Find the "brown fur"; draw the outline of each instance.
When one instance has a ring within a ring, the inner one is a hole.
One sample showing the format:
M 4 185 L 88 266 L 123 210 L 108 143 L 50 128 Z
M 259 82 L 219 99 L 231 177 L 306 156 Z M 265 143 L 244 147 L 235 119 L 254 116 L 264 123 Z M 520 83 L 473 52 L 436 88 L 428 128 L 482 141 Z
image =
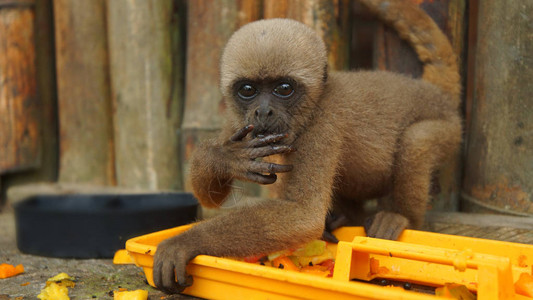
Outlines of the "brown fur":
M 333 72 L 326 74 L 326 51 L 323 43 L 313 31 L 301 23 L 280 19 L 254 22 L 240 29 L 228 42 L 221 62 L 221 87 L 227 106 L 227 122 L 219 138 L 208 141 L 196 150 L 192 160 L 191 179 L 196 196 L 203 206 L 217 207 L 227 198 L 233 178 L 271 184 L 279 198 L 247 207 L 204 221 L 185 233 L 169 239 L 159 245 L 154 261 L 154 278 L 156 285 L 167 292 L 178 292 L 190 283 L 185 272 L 186 263 L 198 254 L 225 256 L 242 256 L 264 253 L 291 247 L 321 236 L 324 226 L 324 220 L 334 196 L 354 201 L 387 195 L 392 195 L 393 210 L 378 213 L 368 231 L 368 235 L 385 238 L 395 238 L 406 227 L 419 227 L 423 220 L 432 172 L 440 161 L 455 150 L 460 142 L 461 124 L 457 110 L 459 89 L 457 67 L 449 58 L 453 56 L 449 44 L 427 16 L 405 1 L 364 0 L 414 44 L 421 42 L 416 48 L 418 53 L 426 53 L 423 60 L 433 66 L 426 66 L 424 77 L 427 81 L 417 80 L 386 72 Z M 252 112 L 259 106 L 236 101 L 235 83 L 244 79 L 265 84 L 277 78 L 292 78 L 297 82 L 294 104 L 267 102 L 272 106 L 275 118 L 265 123 L 259 122 Z M 405 9 L 406 20 L 395 10 Z M 435 45 L 438 49 L 426 50 L 423 45 Z M 178 284 L 174 283 L 174 268 L 177 274 Z M 275 153 L 277 165 L 271 164 Z M 264 162 L 255 159 L 268 156 Z M 277 179 L 268 173 L 277 173 Z M 419 31 L 410 35 L 409 30 Z M 264 132 L 266 137 L 256 136 Z M 419 35 L 427 36 L 421 41 Z

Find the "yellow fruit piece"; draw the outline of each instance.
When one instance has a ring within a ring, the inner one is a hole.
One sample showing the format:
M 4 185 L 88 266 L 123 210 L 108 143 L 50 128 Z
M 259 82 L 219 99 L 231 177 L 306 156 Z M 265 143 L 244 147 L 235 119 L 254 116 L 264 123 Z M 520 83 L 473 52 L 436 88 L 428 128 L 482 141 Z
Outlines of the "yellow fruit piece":
M 51 282 L 50 284 L 45 287 L 37 297 L 38 298 L 42 300 L 70 300 L 67 287 L 59 285 L 54 282 Z
M 70 276 L 66 273 L 62 272 L 51 278 L 47 279 L 46 286 L 48 286 L 53 283 L 66 287 L 74 287 L 75 285 L 75 278 L 74 278 Z
M 521 274 L 518 280 L 514 285 L 516 293 L 522 295 L 530 297 L 533 297 L 533 276 L 527 273 L 521 273 Z
M 127 250 L 123 249 L 121 249 L 116 252 L 113 259 L 113 264 L 134 264 L 134 261 Z
M 315 265 L 319 264 L 325 261 L 330 259 L 334 259 L 334 257 L 332 253 L 329 249 L 325 249 L 322 254 L 315 256 L 297 256 L 298 261 L 301 266 L 308 266 L 310 262 L 314 265 Z
M 67 274 L 68 273 L 63 272 L 61 273 L 60 273 L 55 276 L 48 279 L 46 280 L 49 282 L 53 282 L 60 281 L 66 279 L 73 281 L 75 280 L 75 279 Z
M 115 291 L 114 294 L 114 300 L 147 300 L 148 296 L 148 292 L 145 290 L 137 290 L 133 291 Z
M 318 256 L 323 254 L 326 249 L 326 242 L 321 240 L 313 240 L 302 247 L 294 251 L 293 254 L 295 256 Z

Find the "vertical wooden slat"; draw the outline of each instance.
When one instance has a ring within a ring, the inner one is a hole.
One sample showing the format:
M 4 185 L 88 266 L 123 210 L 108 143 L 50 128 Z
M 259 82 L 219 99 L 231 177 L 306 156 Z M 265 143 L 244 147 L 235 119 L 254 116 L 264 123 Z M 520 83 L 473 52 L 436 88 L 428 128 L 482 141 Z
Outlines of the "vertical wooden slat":
M 318 34 L 322 37 L 328 50 L 328 60 L 329 64 L 333 69 L 340 70 L 348 68 L 349 42 L 349 32 L 350 26 L 348 25 L 349 1 L 341 0 L 334 1 L 322 0 L 292 0 L 290 1 L 264 0 L 264 18 L 289 18 L 297 20 L 306 24 L 316 30 Z
M 22 172 L 15 172 L 4 175 L 2 179 L 4 186 L 0 187 L 0 191 L 4 190 L 7 191 L 15 186 L 38 182 L 56 182 L 58 173 L 58 149 L 57 126 L 57 105 L 55 71 L 52 5 L 52 0 L 41 0 L 35 2 L 35 22 L 34 30 L 35 34 L 36 76 L 37 96 L 39 107 L 34 117 L 34 121 L 38 122 L 38 126 L 39 130 L 37 136 L 40 146 L 39 157 L 40 163 L 38 167 Z
M 376 68 L 383 70 L 388 70 L 405 74 L 417 78 L 422 75 L 422 65 L 413 49 L 404 41 L 400 39 L 394 30 L 381 24 L 377 29 L 375 43 L 374 64 Z M 461 60 L 463 56 L 466 23 L 465 14 L 465 0 L 409 0 L 416 3 L 432 17 L 436 23 L 444 32 L 448 37 L 459 59 L 458 63 L 463 73 Z M 460 190 L 460 182 L 461 154 L 457 153 L 437 171 L 434 186 L 440 188 L 434 189 L 430 205 L 433 210 L 448 210 L 453 211 L 458 209 L 458 202 Z
M 177 133 L 181 120 L 180 106 L 182 82 L 173 87 L 174 82 L 173 75 L 181 72 L 182 65 L 174 65 L 172 46 L 172 24 L 175 5 L 174 0 L 138 0 L 134 1 L 124 0 L 107 1 L 111 78 L 114 113 L 115 152 L 117 184 L 121 186 L 148 189 L 181 189 L 181 177 L 179 161 Z
M 57 181 L 59 163 L 58 162 L 58 143 L 57 98 L 55 68 L 54 38 L 53 19 L 53 11 L 52 0 L 40 0 L 35 3 L 36 20 L 35 24 L 36 44 L 36 68 L 38 97 L 41 104 L 40 119 L 40 136 L 42 145 L 41 164 L 39 168 L 34 172 L 28 180 L 41 181 Z
M 183 145 L 183 153 L 184 171 L 187 175 L 189 158 L 192 152 L 199 141 L 208 137 L 215 135 L 222 125 L 222 113 L 224 109 L 222 98 L 219 89 L 219 63 L 223 48 L 232 33 L 241 26 L 259 16 L 260 7 L 252 1 L 242 0 L 225 0 L 221 1 L 209 0 L 188 1 L 187 50 L 186 93 L 186 100 L 183 124 L 181 131 L 181 138 Z M 186 186 L 186 190 L 190 190 L 190 186 Z
M 113 149 L 110 91 L 109 82 L 105 11 L 105 0 L 82 1 L 66 0 L 54 0 L 58 101 L 60 144 L 60 181 L 96 184 L 114 184 Z
M 463 188 L 464 208 L 469 211 L 494 212 L 533 216 L 533 149 L 533 100 L 532 96 L 533 62 L 532 58 L 533 48 L 533 40 L 531 34 L 531 26 L 533 22 L 533 1 L 474 1 L 473 13 L 477 13 L 476 25 L 471 28 L 477 32 L 470 34 L 471 42 L 475 43 L 471 73 L 472 79 L 469 83 L 467 94 L 472 97 L 469 101 L 471 108 L 469 112 L 469 127 Z
M 34 6 L 29 1 L 11 1 L 0 4 L 0 174 L 10 171 L 23 170 L 38 167 L 40 163 L 39 115 L 40 107 L 36 92 L 36 81 L 34 31 Z

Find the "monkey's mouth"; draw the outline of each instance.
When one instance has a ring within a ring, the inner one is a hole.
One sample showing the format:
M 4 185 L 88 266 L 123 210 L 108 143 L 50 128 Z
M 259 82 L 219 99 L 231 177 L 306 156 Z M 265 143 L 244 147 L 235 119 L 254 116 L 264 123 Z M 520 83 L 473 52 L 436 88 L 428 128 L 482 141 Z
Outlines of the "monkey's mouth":
M 263 131 L 253 132 L 252 133 L 252 138 L 263 138 L 267 136 L 281 134 L 280 132 L 273 131 L 261 130 Z
M 254 138 L 262 138 L 273 135 L 288 135 L 290 132 L 289 128 L 286 127 L 288 126 L 272 126 L 266 127 L 256 125 L 254 129 L 251 133 L 251 137 Z

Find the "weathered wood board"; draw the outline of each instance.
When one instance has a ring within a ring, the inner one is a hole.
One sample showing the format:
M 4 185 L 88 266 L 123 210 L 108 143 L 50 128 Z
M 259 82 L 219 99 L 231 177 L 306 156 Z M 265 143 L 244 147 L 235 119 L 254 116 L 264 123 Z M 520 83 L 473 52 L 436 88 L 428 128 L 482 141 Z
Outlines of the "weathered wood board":
M 105 0 L 84 1 L 64 0 L 55 0 L 54 5 L 58 99 L 59 130 L 60 140 L 60 169 L 59 180 L 65 182 L 89 183 L 103 185 L 115 185 L 114 169 L 112 127 L 107 42 L 105 12 Z
M 512 1 L 508 2 L 490 1 L 472 1 L 471 14 L 472 30 L 470 40 L 472 56 L 469 72 L 467 111 L 468 144 L 466 149 L 465 174 L 463 185 L 465 208 L 470 211 L 478 211 L 517 214 L 533 216 L 533 61 L 533 38 L 532 34 L 533 14 L 533 1 Z
M 179 20 L 173 20 L 176 7 L 173 0 L 135 1 L 118 0 L 107 2 L 107 23 L 108 29 L 113 108 L 115 164 L 117 185 L 127 187 L 149 189 L 180 189 L 182 185 L 178 149 L 177 131 L 181 122 L 182 83 L 177 83 L 173 77 L 182 72 L 183 63 L 174 64 L 173 41 L 173 28 Z M 181 52 L 184 45 L 179 44 Z
M 40 154 L 41 146 L 39 136 L 39 114 L 41 107 L 37 96 L 36 83 L 35 50 L 34 24 L 35 18 L 33 6 L 29 3 L 19 3 L 14 1 L 8 5 L 0 3 L 0 174 L 11 171 L 24 170 L 38 167 L 40 163 Z

